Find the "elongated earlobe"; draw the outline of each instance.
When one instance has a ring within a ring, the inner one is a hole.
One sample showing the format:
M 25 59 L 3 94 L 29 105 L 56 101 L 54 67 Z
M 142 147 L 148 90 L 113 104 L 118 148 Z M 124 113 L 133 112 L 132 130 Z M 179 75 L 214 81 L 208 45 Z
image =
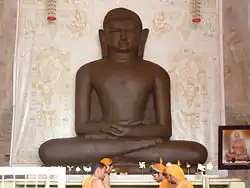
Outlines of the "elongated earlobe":
M 144 29 L 141 34 L 141 42 L 139 46 L 138 55 L 140 58 L 143 58 L 144 54 L 145 46 L 148 36 L 149 32 L 149 29 Z
M 99 32 L 99 39 L 101 47 L 102 58 L 104 58 L 108 56 L 108 49 L 106 43 L 105 44 L 104 30 L 100 29 Z

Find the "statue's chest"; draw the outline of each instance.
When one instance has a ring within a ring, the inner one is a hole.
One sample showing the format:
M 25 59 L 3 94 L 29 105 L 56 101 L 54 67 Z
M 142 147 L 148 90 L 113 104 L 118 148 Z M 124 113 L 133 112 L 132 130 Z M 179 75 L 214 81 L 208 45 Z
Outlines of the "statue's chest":
M 145 91 L 151 88 L 152 86 L 152 80 L 150 76 L 151 75 L 144 75 L 146 74 L 130 71 L 131 72 L 125 71 L 117 71 L 115 72 L 106 72 L 108 73 L 102 75 L 99 80 L 97 85 L 100 89 L 108 91 L 112 91 L 116 90 L 120 92 L 122 91 L 125 92 L 132 92 L 130 91 L 136 92 Z

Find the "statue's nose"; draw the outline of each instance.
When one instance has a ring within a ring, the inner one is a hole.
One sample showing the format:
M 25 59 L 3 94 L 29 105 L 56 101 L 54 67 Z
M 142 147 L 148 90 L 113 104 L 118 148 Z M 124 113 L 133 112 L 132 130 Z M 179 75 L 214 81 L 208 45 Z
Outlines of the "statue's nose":
M 127 40 L 127 36 L 125 31 L 121 31 L 120 34 L 120 38 L 123 40 Z

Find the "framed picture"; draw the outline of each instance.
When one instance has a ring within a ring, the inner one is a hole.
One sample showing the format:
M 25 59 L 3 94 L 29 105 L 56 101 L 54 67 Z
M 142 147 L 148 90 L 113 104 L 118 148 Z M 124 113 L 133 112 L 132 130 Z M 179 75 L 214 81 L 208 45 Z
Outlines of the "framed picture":
M 218 168 L 221 169 L 250 169 L 250 125 L 237 125 L 233 126 L 229 125 L 231 126 L 219 126 L 219 133 L 218 162 Z

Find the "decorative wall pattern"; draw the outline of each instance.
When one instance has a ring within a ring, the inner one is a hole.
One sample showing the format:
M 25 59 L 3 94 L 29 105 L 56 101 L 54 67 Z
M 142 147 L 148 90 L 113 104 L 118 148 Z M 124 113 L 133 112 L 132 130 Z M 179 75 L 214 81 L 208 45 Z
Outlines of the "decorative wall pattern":
M 244 51 L 248 52 L 249 49 L 243 41 L 247 41 L 248 30 L 246 22 L 249 22 L 248 15 L 250 11 L 246 9 L 248 0 L 239 0 L 237 1 L 227 0 L 224 4 L 224 42 L 224 61 L 225 83 L 226 110 L 227 122 L 229 124 L 245 123 L 250 121 L 249 113 L 247 92 L 245 88 L 249 88 L 245 85 L 249 72 L 244 71 L 244 66 L 242 66 L 239 59 L 243 58 L 248 65 L 247 57 L 235 54 L 238 52 Z M 1 103 L 0 110 L 1 123 L 0 138 L 1 139 L 0 146 L 0 163 L 4 165 L 4 155 L 9 154 L 11 137 L 12 103 L 12 66 L 14 51 L 16 19 L 16 1 L 6 0 L 0 0 L 0 64 L 1 68 L 0 81 L 1 92 L 0 99 Z M 55 40 L 57 34 L 60 29 L 58 25 L 64 23 L 63 29 L 68 32 L 72 32 L 68 37 L 66 31 L 61 37 L 65 40 L 69 37 L 71 38 L 67 40 L 76 40 L 80 35 L 84 35 L 84 28 L 87 28 L 87 18 L 84 11 L 80 11 L 79 7 L 86 7 L 88 3 L 81 0 L 65 0 L 64 3 L 71 6 L 64 9 L 67 13 L 60 15 L 57 24 L 48 26 L 44 19 L 42 19 L 46 31 L 45 36 Z M 184 17 L 178 27 L 173 27 L 174 22 L 173 17 L 173 11 L 162 10 L 152 15 L 151 35 L 155 38 L 161 38 L 168 42 L 169 40 L 174 41 L 169 34 L 177 29 L 180 31 L 178 37 L 185 41 L 193 41 L 189 38 L 192 33 L 194 39 L 197 37 L 195 28 L 190 29 L 189 17 Z M 22 29 L 25 25 L 25 30 L 19 29 L 19 33 L 27 39 L 27 36 L 38 32 L 33 21 L 22 18 Z M 44 5 L 42 0 L 24 0 L 22 3 L 30 9 L 34 8 L 39 10 L 46 16 L 43 11 Z M 95 58 L 99 52 L 98 43 L 95 38 L 93 44 L 95 47 L 92 51 L 94 55 L 87 58 L 78 65 L 70 64 L 75 70 L 82 64 Z M 177 14 L 182 11 L 179 1 L 162 0 L 161 3 L 167 6 L 175 7 Z M 212 21 L 201 20 L 206 21 L 207 25 L 211 24 L 209 29 L 203 26 L 204 30 L 203 36 L 210 36 L 207 33 L 217 34 L 216 25 L 211 26 Z M 235 176 L 248 180 L 249 171 L 230 171 L 229 174 Z M 203 0 L 205 6 L 215 12 L 216 0 Z M 189 113 L 188 120 L 191 121 L 199 116 L 195 113 Z M 96 29 L 101 25 L 101 19 L 95 19 Z M 46 114 L 45 112 L 38 113 L 39 120 L 45 120 L 43 113 Z M 66 25 L 67 16 L 70 11 L 71 15 L 70 20 Z M 185 16 L 189 15 L 187 6 L 185 6 Z M 34 88 L 41 88 L 39 84 L 34 84 Z M 92 33 L 91 37 L 96 37 L 96 31 Z M 236 47 L 238 39 L 241 38 L 239 45 Z M 105 9 L 100 12 L 104 15 Z M 231 30 L 238 28 L 237 32 Z M 152 40 L 147 45 L 152 45 Z M 51 124 L 50 120 L 46 125 Z M 205 26 L 205 22 L 200 23 Z M 26 9 L 21 11 L 25 12 Z M 201 25 L 198 27 L 201 29 Z
M 117 7 L 126 7 L 135 11 L 141 16 L 144 26 L 151 30 L 145 51 L 145 59 L 152 60 L 166 69 L 170 74 L 172 82 L 172 106 L 173 128 L 173 139 L 195 140 L 206 145 L 209 151 L 209 161 L 217 164 L 217 139 L 210 139 L 217 134 L 217 125 L 221 123 L 223 116 L 221 112 L 221 93 L 220 76 L 218 18 L 218 8 L 215 0 L 204 1 L 202 12 L 202 22 L 196 25 L 192 24 L 189 8 L 189 1 L 177 0 L 160 0 L 156 1 L 142 0 L 133 1 L 129 0 L 106 1 L 100 0 L 85 1 L 81 0 L 68 0 L 58 1 L 57 18 L 56 24 L 47 24 L 45 6 L 42 0 L 21 0 L 20 5 L 20 16 L 18 32 L 17 70 L 16 74 L 17 80 L 15 87 L 16 99 L 15 114 L 13 134 L 13 147 L 11 159 L 12 164 L 21 164 L 26 163 L 41 164 L 37 152 L 41 143 L 51 138 L 60 137 L 71 137 L 75 135 L 74 128 L 74 89 L 75 75 L 78 68 L 84 64 L 101 57 L 98 36 L 98 29 L 102 27 L 102 22 L 105 14 L 111 9 Z M 88 48 L 90 43 L 93 48 Z
M 12 69 L 15 45 L 16 17 L 16 1 L 4 0 L 0 0 L 0 152 L 0 165 L 8 165 L 8 156 L 10 152 L 11 137 L 12 119 L 12 88 L 13 90 L 12 83 L 13 85 L 12 78 L 13 74 Z

